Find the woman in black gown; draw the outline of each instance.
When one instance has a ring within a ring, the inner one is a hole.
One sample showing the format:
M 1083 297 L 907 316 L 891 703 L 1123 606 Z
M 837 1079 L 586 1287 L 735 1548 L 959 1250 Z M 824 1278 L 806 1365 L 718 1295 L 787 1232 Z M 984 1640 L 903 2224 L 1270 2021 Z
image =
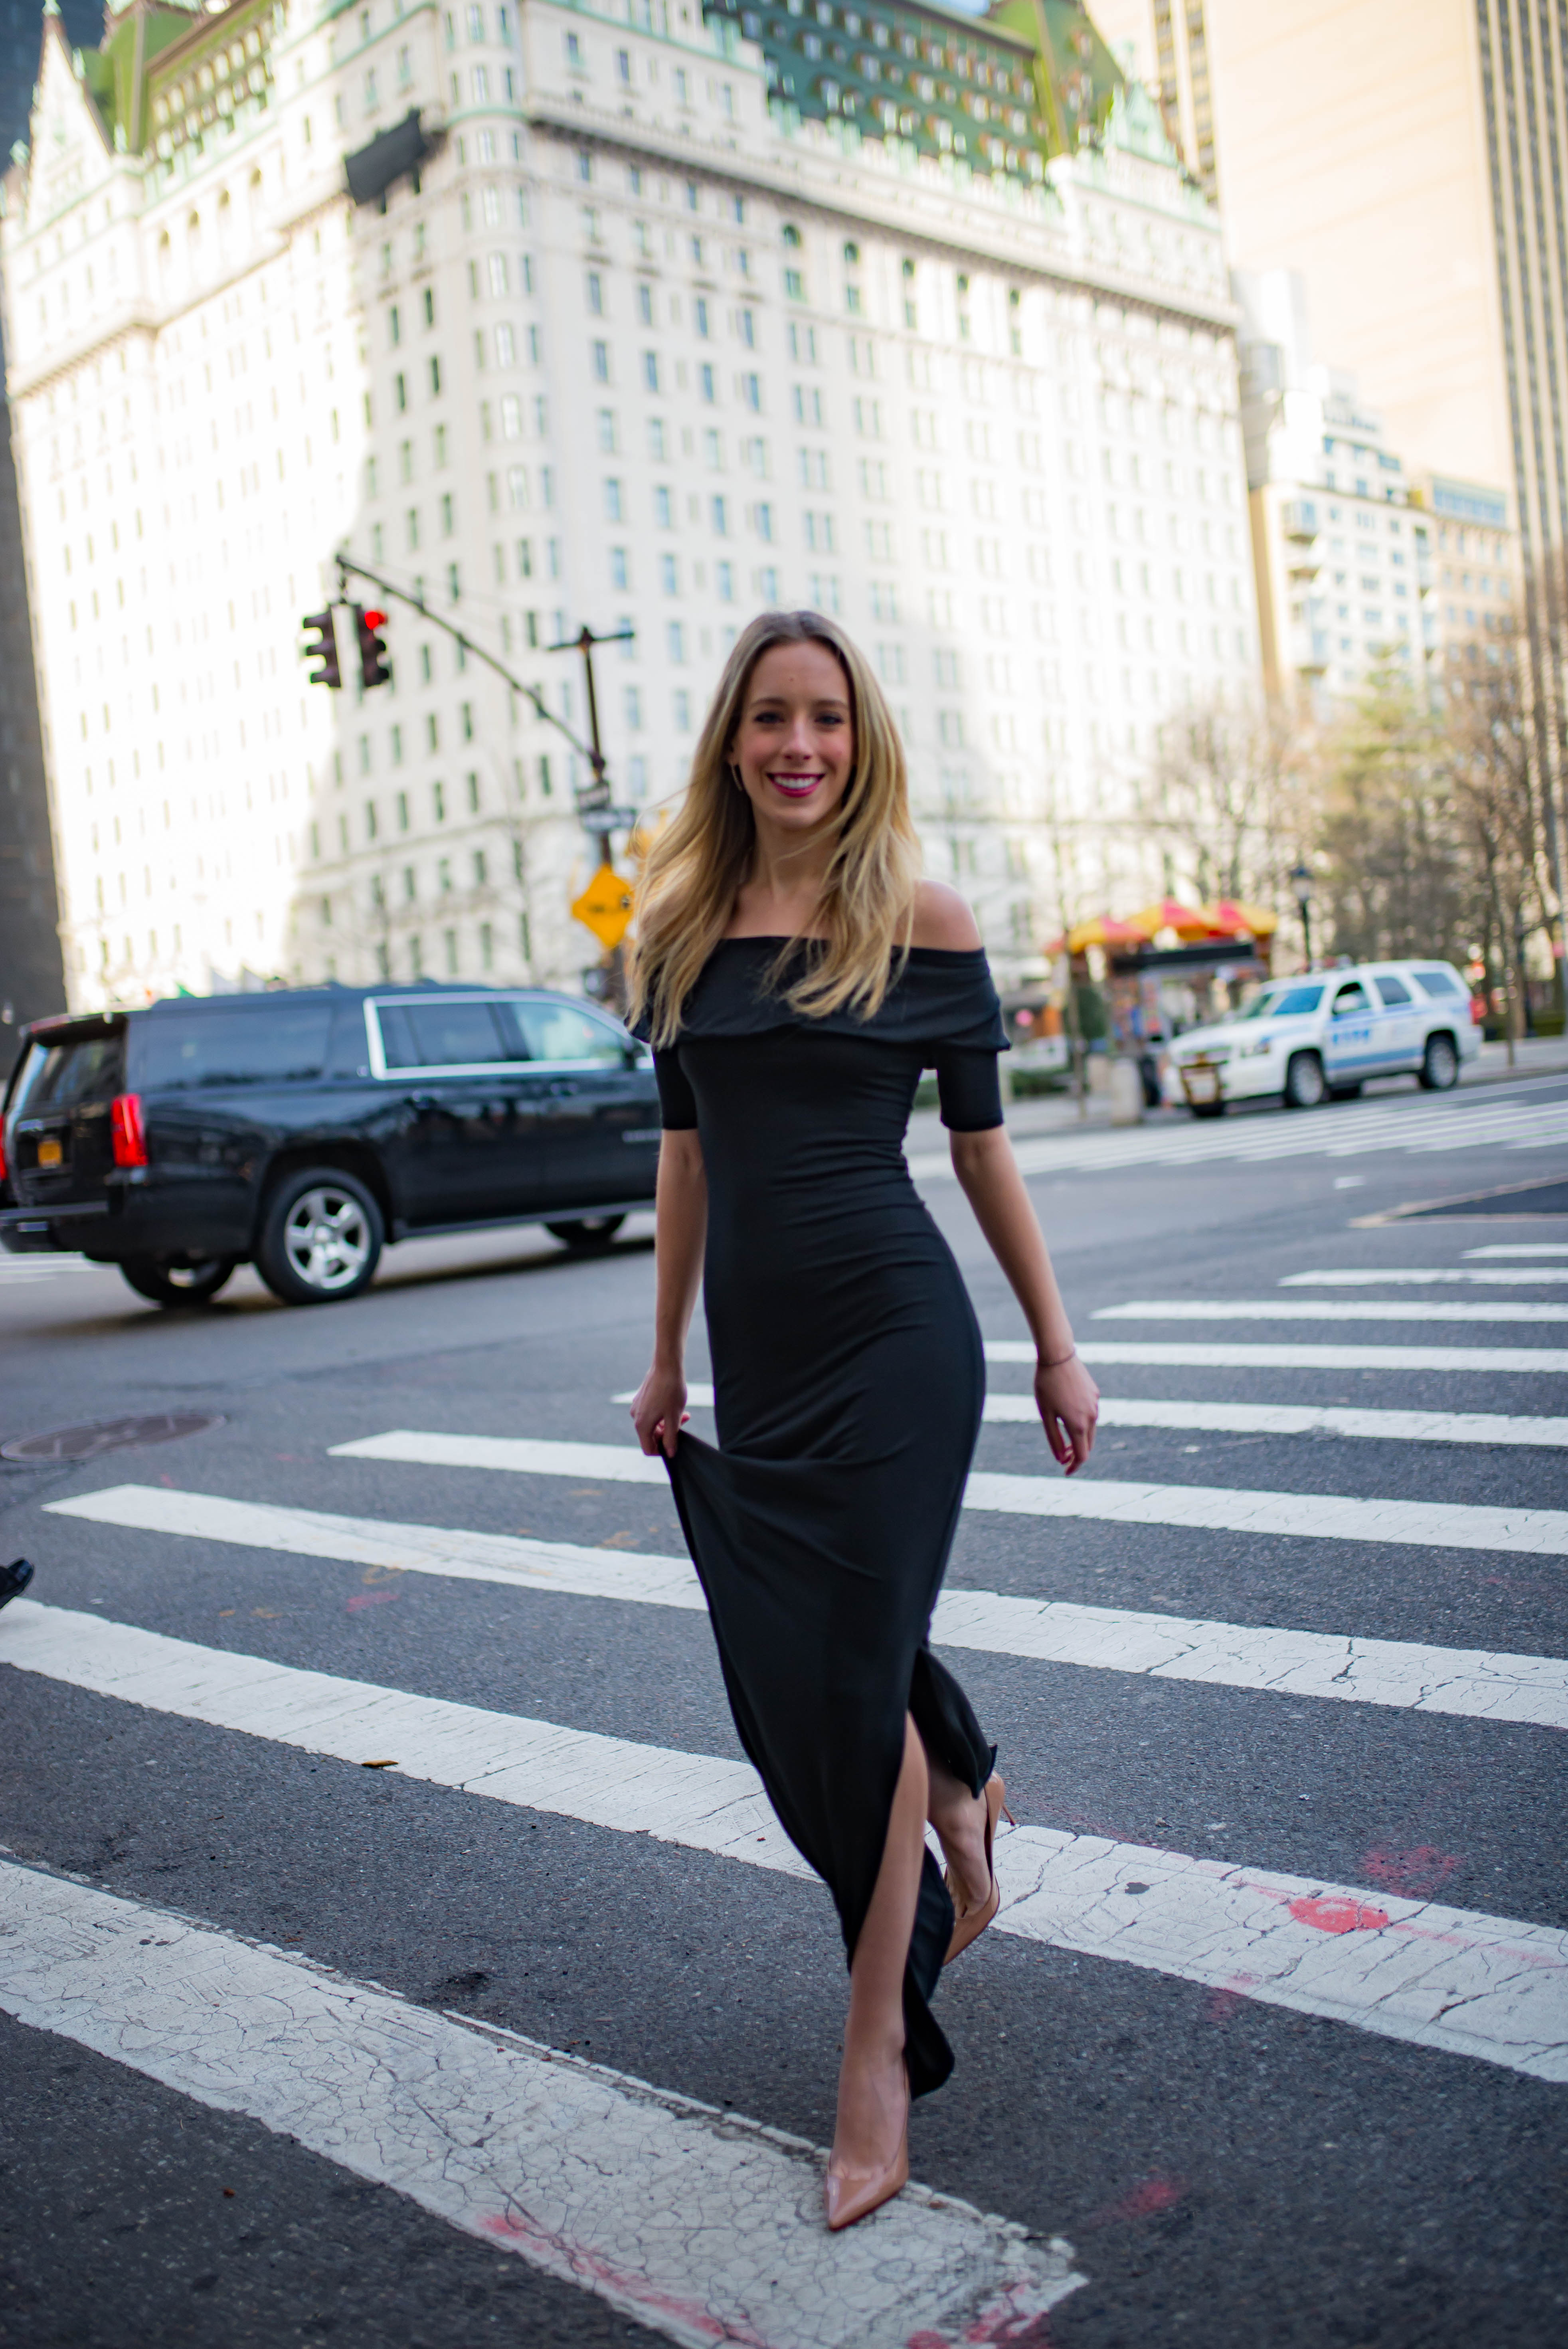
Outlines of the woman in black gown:
M 639 903 L 634 1024 L 654 1041 L 665 1128 L 658 1183 L 658 1295 L 654 1361 L 632 1408 L 642 1448 L 665 1454 L 681 1520 L 707 1595 L 737 1731 L 789 1835 L 832 1890 L 850 1961 L 851 1998 L 826 2196 L 830 2227 L 848 2225 L 898 2191 L 907 2177 L 908 2101 L 945 2080 L 953 2057 L 929 2005 L 942 1965 L 984 1930 L 1000 1906 L 991 1849 L 1003 1795 L 993 1746 L 927 1638 L 980 1423 L 985 1380 L 980 1336 L 956 1264 L 910 1182 L 902 1144 L 921 1069 L 934 1065 L 959 1178 L 1029 1320 L 1039 1352 L 1036 1392 L 1050 1448 L 1070 1474 L 1092 1446 L 1098 1392 L 1078 1359 L 1038 1227 L 1003 1132 L 995 1060 L 1006 1036 L 972 915 L 954 892 L 918 880 L 903 751 L 875 678 L 842 633 L 818 614 L 770 614 L 754 622 L 735 647 L 705 727 L 683 809 L 654 845 Z M 684 1340 L 702 1283 L 716 1388 L 717 1449 L 685 1433 Z M 929 1817 L 948 1859 L 944 1878 L 924 1847 Z

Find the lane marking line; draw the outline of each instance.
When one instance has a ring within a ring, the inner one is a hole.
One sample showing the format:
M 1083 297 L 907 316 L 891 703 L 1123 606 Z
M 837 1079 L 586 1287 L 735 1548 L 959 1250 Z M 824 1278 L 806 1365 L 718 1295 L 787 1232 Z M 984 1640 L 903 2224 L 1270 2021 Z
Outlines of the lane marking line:
M 1095 1321 L 1154 1319 L 1175 1320 L 1217 1320 L 1256 1319 L 1284 1322 L 1303 1320 L 1479 1322 L 1553 1324 L 1568 1321 L 1568 1304 L 1533 1303 L 1433 1303 L 1413 1300 L 1370 1300 L 1349 1303 L 1336 1299 L 1140 1300 L 1097 1309 L 1091 1317 Z
M 1379 1370 L 1415 1374 L 1427 1371 L 1523 1374 L 1536 1376 L 1568 1374 L 1568 1350 L 1480 1346 L 1421 1346 L 1191 1341 L 1133 1341 L 1080 1340 L 1077 1350 L 1086 1364 L 1206 1369 Z M 1031 1341 L 993 1340 L 985 1343 L 987 1361 L 1034 1364 L 1037 1350 Z
M 1316 1433 L 1392 1441 L 1557 1447 L 1568 1445 L 1568 1417 L 1279 1404 L 1253 1404 L 1207 1400 L 1124 1398 L 1101 1395 L 1099 1416 L 1100 1426 L 1127 1426 L 1288 1435 Z M 1032 1395 L 992 1392 L 985 1396 L 982 1415 L 988 1424 L 1038 1424 L 1038 1412 Z M 695 1381 L 688 1385 L 687 1401 L 690 1408 L 713 1408 L 713 1385 Z M 619 1404 L 632 1401 L 629 1391 L 611 1398 Z M 1035 1357 L 1031 1347 L 1023 1350 L 1031 1363 Z
M 964 1506 L 1003 1514 L 1453 1548 L 1568 1557 L 1568 1512 L 1117 1480 L 1035 1476 L 972 1471 L 965 1488 Z M 330 1456 L 642 1485 L 667 1485 L 665 1464 L 628 1447 L 395 1429 L 385 1433 L 329 1447 Z
M 1005 1899 L 995 1930 L 1339 2021 L 1382 2036 L 1486 2061 L 1545 2080 L 1568 2081 L 1568 1931 L 1547 1927 L 1134 1845 L 1026 1826 L 997 1840 L 996 1863 Z M 77 1689 L 356 1764 L 369 1752 L 397 1756 L 399 1775 L 802 1878 L 810 1873 L 783 1836 L 748 1764 L 683 1754 L 198 1646 L 93 1616 L 17 1599 L 0 1616 L 0 1661 Z
M 245 2116 L 357 2177 L 406 2196 L 445 2222 L 590 2293 L 686 2349 L 727 2342 L 769 2349 L 902 2349 L 914 2333 L 935 2349 L 1016 2339 L 1080 2282 L 1067 2242 L 1031 2242 L 1021 2227 L 915 2185 L 868 2225 L 830 2241 L 819 2214 L 823 2155 L 802 2140 L 490 2026 L 429 2010 L 383 1990 L 160 1909 L 14 1865 L 0 1864 L 0 2006 L 23 2023 L 86 2047 L 211 2109 Z
M 938 1645 L 1137 1675 L 1568 1730 L 1568 1660 L 1241 1625 L 949 1587 L 939 1599 L 932 1631 Z M 46 1506 L 50 1514 L 159 1534 L 574 1596 L 702 1612 L 706 1604 L 695 1571 L 686 1558 L 594 1549 L 425 1526 L 395 1524 L 147 1486 L 125 1485 Z

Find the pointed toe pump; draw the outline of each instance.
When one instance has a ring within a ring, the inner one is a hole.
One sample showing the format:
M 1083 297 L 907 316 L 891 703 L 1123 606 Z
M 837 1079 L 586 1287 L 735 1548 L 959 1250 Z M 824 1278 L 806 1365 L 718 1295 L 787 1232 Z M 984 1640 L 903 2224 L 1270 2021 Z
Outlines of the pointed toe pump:
M 944 1963 L 949 1964 L 982 1934 L 995 1919 L 1000 1908 L 1000 1888 L 995 1871 L 993 1853 L 997 1817 L 1005 1814 L 1011 1825 L 1016 1825 L 1006 1803 L 1003 1779 L 993 1774 L 983 1789 L 986 1808 L 985 1851 L 990 1883 L 986 1898 L 973 1909 L 964 1909 L 951 1869 L 946 1872 L 946 1885 L 954 1905 L 956 1923 Z
M 907 2079 L 904 2124 L 893 2159 L 881 2168 L 871 2172 L 828 2170 L 824 2181 L 824 2209 L 829 2231 L 840 2232 L 864 2219 L 900 2193 L 909 2180 L 909 2106 Z

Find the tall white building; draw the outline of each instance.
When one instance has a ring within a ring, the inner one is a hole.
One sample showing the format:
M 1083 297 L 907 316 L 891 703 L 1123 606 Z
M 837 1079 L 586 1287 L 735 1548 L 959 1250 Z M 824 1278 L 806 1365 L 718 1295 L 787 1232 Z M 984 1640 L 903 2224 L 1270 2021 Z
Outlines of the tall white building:
M 702 710 L 734 632 L 759 605 L 811 604 L 839 615 L 872 651 L 906 733 L 929 868 L 968 892 L 1004 976 L 1022 973 L 1062 900 L 1155 885 L 1121 792 L 1173 707 L 1252 686 L 1258 658 L 1231 307 L 1212 213 L 1179 171 L 1153 109 L 1068 0 L 1012 0 L 985 22 L 889 0 L 559 4 L 242 0 L 198 15 L 160 0 L 127 0 L 98 52 L 73 55 L 48 15 L 29 149 L 4 179 L 0 261 L 72 1001 L 81 1005 L 263 975 L 529 977 L 573 985 L 597 951 L 566 909 L 591 861 L 571 796 L 586 773 L 528 705 L 413 611 L 392 606 L 393 687 L 360 697 L 346 635 L 341 694 L 305 684 L 299 621 L 335 590 L 338 549 L 422 597 L 584 726 L 578 661 L 546 650 L 583 624 L 634 631 L 598 657 L 614 795 L 654 812 L 680 788 Z
M 1242 403 L 1264 678 L 1271 694 L 1304 689 L 1320 700 L 1351 696 L 1383 662 L 1434 698 L 1472 667 L 1486 645 L 1495 660 L 1505 637 L 1514 565 L 1505 493 L 1431 477 L 1413 481 L 1377 415 L 1359 398 L 1354 378 L 1311 359 L 1305 282 L 1297 272 L 1280 269 L 1233 276 L 1241 316 Z M 1486 585 L 1480 598 L 1469 568 L 1454 559 L 1463 551 Z M 1454 581 L 1466 579 L 1465 603 L 1456 597 Z

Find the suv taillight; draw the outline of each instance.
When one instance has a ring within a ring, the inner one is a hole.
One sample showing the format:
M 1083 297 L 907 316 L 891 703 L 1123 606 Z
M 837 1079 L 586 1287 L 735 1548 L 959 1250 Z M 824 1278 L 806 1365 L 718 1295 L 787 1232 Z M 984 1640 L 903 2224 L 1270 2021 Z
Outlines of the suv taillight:
M 6 1164 L 5 1148 L 4 1125 L 0 1123 L 0 1183 L 4 1183 L 6 1178 Z
M 139 1096 L 134 1093 L 124 1093 L 113 1099 L 110 1114 L 111 1146 L 114 1164 L 119 1168 L 145 1168 L 149 1163 Z

